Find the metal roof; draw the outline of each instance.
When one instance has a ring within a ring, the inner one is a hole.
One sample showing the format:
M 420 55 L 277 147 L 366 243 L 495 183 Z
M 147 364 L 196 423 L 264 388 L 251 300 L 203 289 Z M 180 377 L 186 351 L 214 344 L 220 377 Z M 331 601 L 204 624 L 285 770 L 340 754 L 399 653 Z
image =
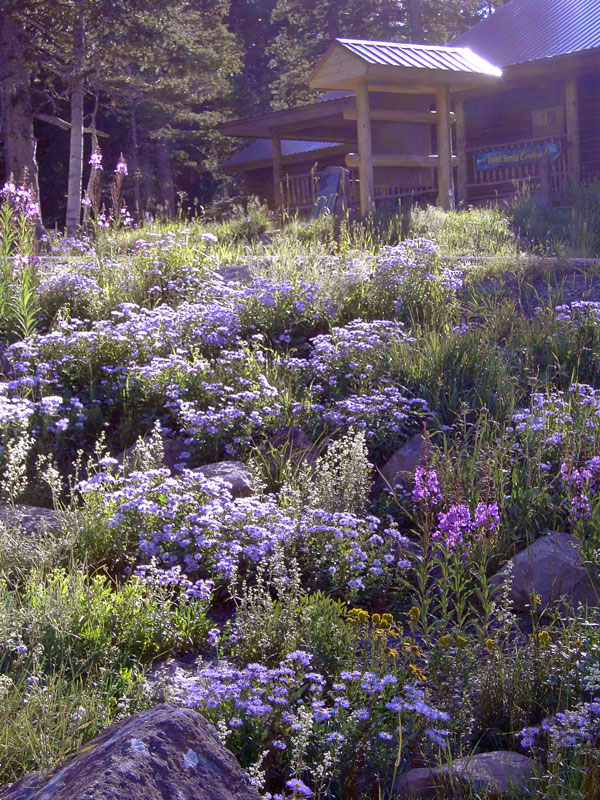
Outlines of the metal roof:
M 370 64 L 469 73 L 497 76 L 501 75 L 501 70 L 466 47 L 444 46 L 400 43 L 345 39 L 336 39 L 336 42 Z
M 453 46 L 470 47 L 492 62 L 505 66 L 587 50 L 600 47 L 600 0 L 512 0 L 453 41 Z
M 220 165 L 225 168 L 266 160 L 271 160 L 273 156 L 273 148 L 271 139 L 260 139 L 234 155 Z M 282 158 L 289 156 L 312 153 L 333 148 L 342 147 L 341 143 L 331 142 L 286 140 L 281 140 Z

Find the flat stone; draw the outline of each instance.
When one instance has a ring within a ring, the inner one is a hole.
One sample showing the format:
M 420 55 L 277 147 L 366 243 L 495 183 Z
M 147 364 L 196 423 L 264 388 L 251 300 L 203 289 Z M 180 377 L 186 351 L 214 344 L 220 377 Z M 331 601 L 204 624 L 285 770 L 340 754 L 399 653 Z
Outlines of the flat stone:
M 498 591 L 505 583 L 511 570 L 512 572 L 508 596 L 515 611 L 521 612 L 530 609 L 532 595 L 538 595 L 541 601 L 538 607 L 541 612 L 551 603 L 563 598 L 569 603 L 575 605 L 580 603 L 595 606 L 599 605 L 600 589 L 598 582 L 589 572 L 584 565 L 581 553 L 581 543 L 575 538 L 566 533 L 554 532 L 540 537 L 531 545 L 516 555 L 495 575 L 490 580 L 490 584 Z
M 132 716 L 113 725 L 64 764 L 47 774 L 35 772 L 11 785 L 0 788 L 0 800 L 129 800 L 259 800 L 259 796 L 231 753 L 222 746 L 214 728 L 197 712 L 167 704 L 162 704 L 150 710 Z
M 396 785 L 397 797 L 401 800 L 435 800 L 439 795 L 439 790 L 441 783 L 442 770 L 439 768 L 413 768 L 402 774 L 398 779 Z
M 387 488 L 393 489 L 402 482 L 411 480 L 417 468 L 425 463 L 429 455 L 429 443 L 427 438 L 418 432 L 390 457 L 383 467 L 377 471 L 374 487 L 375 493 Z
M 223 480 L 229 484 L 231 488 L 231 493 L 234 498 L 241 497 L 247 497 L 253 495 L 253 485 L 252 474 L 250 470 L 244 463 L 237 461 L 227 461 L 216 462 L 199 467 L 190 471 L 194 474 L 200 474 L 207 478 L 211 479 L 218 478 Z
M 529 791 L 531 781 L 534 775 L 534 761 L 523 754 L 509 751 L 493 751 L 475 755 L 471 757 L 454 759 L 452 766 L 452 774 L 463 782 L 479 792 L 485 792 L 487 796 L 500 797 L 518 792 L 520 796 Z
M 241 265 L 226 265 L 221 267 L 217 270 L 217 274 L 225 283 L 249 283 L 252 279 L 252 275 L 248 265 L 243 264 Z
M 60 515 L 55 511 L 47 508 L 25 505 L 0 505 L 0 522 L 10 527 L 18 528 L 30 535 L 34 535 L 45 532 L 58 530 L 61 525 Z
M 441 797 L 447 797 L 451 788 L 453 798 L 471 798 L 473 790 L 490 798 L 514 797 L 517 792 L 519 797 L 528 794 L 534 774 L 534 761 L 522 754 L 506 751 L 492 751 L 454 760 L 450 766 L 446 765 L 433 768 L 414 768 L 401 775 L 397 783 L 397 797 L 401 800 L 434 800 Z

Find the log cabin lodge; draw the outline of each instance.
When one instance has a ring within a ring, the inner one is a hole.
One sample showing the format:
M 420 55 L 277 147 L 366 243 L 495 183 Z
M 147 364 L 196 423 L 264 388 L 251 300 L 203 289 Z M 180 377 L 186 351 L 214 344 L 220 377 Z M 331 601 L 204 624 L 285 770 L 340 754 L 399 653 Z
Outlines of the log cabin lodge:
M 327 168 L 342 166 L 344 202 L 364 214 L 377 210 L 393 210 L 406 198 L 412 202 L 436 202 L 445 209 L 508 199 L 524 189 L 547 191 L 549 202 L 558 203 L 571 182 L 600 180 L 600 0 L 512 0 L 446 46 L 336 39 L 309 78 L 309 88 L 327 92 L 310 104 L 230 121 L 219 126 L 222 134 L 255 140 L 221 165 L 227 173 L 242 173 L 248 193 L 266 200 L 271 207 L 310 214 L 315 207 L 319 178 Z

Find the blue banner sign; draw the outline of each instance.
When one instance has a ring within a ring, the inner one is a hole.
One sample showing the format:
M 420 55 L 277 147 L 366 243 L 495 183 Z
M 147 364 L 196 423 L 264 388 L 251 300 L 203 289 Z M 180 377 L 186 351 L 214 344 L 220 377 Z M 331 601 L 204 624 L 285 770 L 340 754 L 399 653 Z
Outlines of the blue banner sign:
M 538 160 L 543 156 L 548 156 L 551 160 L 560 154 L 562 144 L 558 141 L 550 141 L 518 146 L 500 148 L 475 153 L 475 171 L 484 171 L 507 167 L 514 167 L 525 166 Z

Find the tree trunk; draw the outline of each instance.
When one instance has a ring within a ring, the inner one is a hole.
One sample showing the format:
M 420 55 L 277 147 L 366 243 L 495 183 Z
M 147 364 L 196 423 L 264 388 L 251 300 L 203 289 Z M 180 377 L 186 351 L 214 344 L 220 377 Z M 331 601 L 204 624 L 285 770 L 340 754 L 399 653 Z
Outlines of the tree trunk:
M 139 149 L 137 127 L 137 123 L 135 113 L 135 104 L 132 104 L 130 111 L 131 131 L 131 144 L 130 159 L 129 159 L 131 171 L 133 178 L 133 186 L 134 208 L 139 221 L 141 218 L 141 208 L 140 177 L 141 179 L 139 164 Z
M 410 41 L 414 43 L 422 43 L 425 39 L 424 35 L 423 20 L 421 0 L 408 0 L 408 13 L 409 19 Z
M 71 126 L 68 189 L 66 219 L 67 236 L 73 236 L 79 228 L 81 215 L 83 164 L 84 90 L 84 67 L 85 45 L 83 5 L 82 0 L 77 0 L 73 30 L 73 71 L 71 81 Z
M 24 32 L 9 13 L 5 12 L 0 17 L 0 73 L 2 77 L 0 84 L 3 111 L 2 132 L 4 142 L 7 179 L 12 174 L 17 184 L 26 180 L 39 201 L 40 196 L 36 152 L 37 141 L 34 137 L 29 75 L 25 62 L 26 41 Z M 41 216 L 37 224 L 41 229 Z
M 98 148 L 98 138 L 96 130 L 96 123 L 98 107 L 98 93 L 96 93 L 94 110 L 92 114 L 92 118 L 90 123 L 91 135 L 91 153 L 95 153 Z M 91 201 L 95 190 L 95 183 L 97 176 L 97 171 L 94 165 L 92 164 L 88 181 L 86 193 L 86 197 Z M 84 209 L 83 220 L 85 226 L 90 222 L 92 205 L 86 205 Z
M 167 216 L 172 217 L 175 215 L 175 195 L 172 172 L 169 153 L 165 141 L 161 139 L 157 144 L 157 167 L 159 184 L 160 202 L 164 209 Z

